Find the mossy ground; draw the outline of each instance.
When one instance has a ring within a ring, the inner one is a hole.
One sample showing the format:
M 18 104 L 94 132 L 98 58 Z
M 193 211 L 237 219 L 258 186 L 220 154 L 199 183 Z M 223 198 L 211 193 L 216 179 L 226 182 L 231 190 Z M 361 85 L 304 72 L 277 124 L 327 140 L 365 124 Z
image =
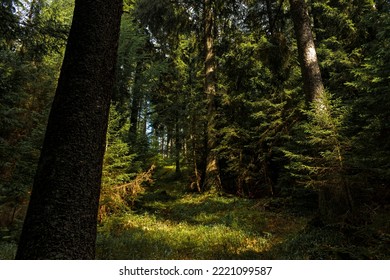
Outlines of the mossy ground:
M 201 194 L 186 192 L 186 182 L 175 178 L 172 166 L 156 170 L 156 179 L 154 184 L 146 188 L 146 192 L 136 199 L 131 211 L 113 214 L 102 221 L 98 226 L 96 253 L 96 259 L 143 259 L 147 260 L 182 259 L 199 259 L 203 260 L 218 259 L 385 259 L 390 259 L 389 210 L 379 211 L 371 224 L 355 228 L 335 226 L 319 227 L 311 224 L 315 212 L 302 209 L 301 204 L 290 198 L 245 199 L 213 191 Z M 18 229 L 2 230 L 0 238 L 0 259 L 13 259 L 17 248 Z
M 265 257 L 265 253 L 289 235 L 302 230 L 306 222 L 305 218 L 296 217 L 286 214 L 267 213 L 260 210 L 256 201 L 219 196 L 211 193 L 203 194 L 187 194 L 180 197 L 174 197 L 165 192 L 158 192 L 164 197 L 163 201 L 157 199 L 150 202 L 148 196 L 142 198 L 139 206 L 132 212 L 110 218 L 99 227 L 99 236 L 97 244 L 97 257 L 103 259 L 256 259 Z M 166 199 L 167 194 L 171 199 Z
M 240 198 L 211 191 L 206 193 L 200 194 L 186 192 L 185 182 L 175 178 L 172 166 L 157 170 L 158 179 L 144 194 L 137 198 L 132 211 L 112 216 L 100 224 L 97 245 L 97 259 L 104 259 L 237 259 L 389 259 L 390 253 L 386 245 L 389 235 L 386 233 L 380 234 L 379 227 L 363 227 L 347 230 L 336 227 L 316 227 L 309 224 L 315 213 L 298 207 L 291 198 L 279 198 L 255 200 Z M 382 230 L 386 231 L 383 226 L 386 218 L 380 221 Z M 359 241 L 359 236 L 365 240 Z

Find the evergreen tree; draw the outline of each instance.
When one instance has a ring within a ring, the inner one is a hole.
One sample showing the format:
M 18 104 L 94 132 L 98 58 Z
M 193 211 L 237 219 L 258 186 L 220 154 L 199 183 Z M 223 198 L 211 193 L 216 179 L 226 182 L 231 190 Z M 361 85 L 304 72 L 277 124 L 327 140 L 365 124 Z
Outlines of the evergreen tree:
M 346 136 L 351 139 L 351 145 L 347 155 L 349 170 L 349 178 L 355 186 L 356 195 L 362 203 L 383 205 L 388 198 L 387 190 L 389 179 L 389 163 L 388 159 L 390 154 L 389 139 L 389 125 L 390 117 L 388 108 L 390 104 L 389 86 L 390 57 L 387 49 L 390 43 L 389 37 L 390 23 L 388 15 L 390 11 L 390 3 L 386 1 L 376 1 L 376 7 L 372 6 L 361 15 L 362 25 L 370 31 L 370 39 L 362 46 L 362 63 L 351 70 L 352 77 L 346 84 L 348 89 L 355 93 L 351 102 L 351 108 L 347 118 Z
M 15 2 L 10 6 L 3 4 L 2 8 L 9 8 L 3 26 L 12 33 L 6 32 L 2 33 L 0 48 L 0 62 L 2 68 L 0 72 L 0 116 L 2 120 L 0 131 L 0 196 L 1 212 L 13 213 L 8 223 L 14 222 L 15 218 L 19 219 L 24 215 L 22 210 L 27 202 L 40 152 L 49 109 L 58 76 L 61 60 L 73 8 L 69 0 L 65 0 L 50 4 L 42 0 L 40 9 L 32 11 L 29 5 L 19 5 L 19 2 Z M 30 19 L 21 15 L 25 13 L 31 13 Z M 62 9 L 60 14 L 57 5 L 61 5 Z
M 317 182 L 321 182 L 319 188 L 319 205 L 321 216 L 324 222 L 333 222 L 339 219 L 340 216 L 352 211 L 352 198 L 350 192 L 349 186 L 342 178 L 343 174 L 344 162 L 339 140 L 339 133 L 332 114 L 330 105 L 327 99 L 323 85 L 312 32 L 310 25 L 310 18 L 308 13 L 308 9 L 304 0 L 290 0 L 291 12 L 294 23 L 304 88 L 306 98 L 312 109 L 311 115 L 308 126 L 303 130 L 309 132 L 308 139 L 308 144 L 314 148 L 312 157 L 317 158 L 324 158 L 325 162 L 321 160 L 308 163 L 303 162 L 299 163 L 303 168 L 308 165 L 309 173 L 320 178 Z M 334 182 L 328 178 L 324 178 L 322 168 L 324 168 L 331 172 L 336 172 L 341 179 Z M 338 166 L 335 171 L 334 165 Z

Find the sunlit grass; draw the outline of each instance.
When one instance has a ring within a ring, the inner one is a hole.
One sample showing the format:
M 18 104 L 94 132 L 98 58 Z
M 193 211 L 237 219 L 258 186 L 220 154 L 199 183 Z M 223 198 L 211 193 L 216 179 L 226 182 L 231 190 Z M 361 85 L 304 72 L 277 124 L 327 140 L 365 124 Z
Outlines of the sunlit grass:
M 201 194 L 189 193 L 185 191 L 185 184 L 177 177 L 173 176 L 174 166 L 162 168 L 158 171 L 162 176 L 143 193 L 138 196 L 130 212 L 119 212 L 106 217 L 98 226 L 98 235 L 96 247 L 96 259 L 143 259 L 158 260 L 171 259 L 175 260 L 196 259 L 208 260 L 229 259 L 342 259 L 349 258 L 364 259 L 389 258 L 389 250 L 385 245 L 388 238 L 389 225 L 387 212 L 378 216 L 371 226 L 353 229 L 352 234 L 338 228 L 326 227 L 308 227 L 308 221 L 313 217 L 306 211 L 300 212 L 293 208 L 295 202 L 288 198 L 266 198 L 259 200 L 245 199 L 213 191 Z M 17 245 L 9 242 L 8 231 L 0 241 L 0 259 L 14 259 Z
M 123 227 L 119 235 L 107 235 L 101 234 L 98 243 L 98 258 L 109 259 L 228 259 L 244 257 L 245 253 L 255 254 L 264 250 L 267 246 L 267 240 L 259 236 L 251 236 L 240 230 L 231 229 L 223 225 L 191 225 L 185 222 L 178 223 L 169 221 L 160 221 L 153 216 L 140 216 L 128 215 L 122 218 Z
M 258 209 L 255 201 L 236 198 L 230 198 L 210 193 L 201 195 L 189 194 L 163 202 L 156 200 L 146 200 L 141 208 L 131 213 L 116 217 L 112 217 L 99 228 L 99 236 L 97 246 L 97 259 L 261 259 L 267 251 L 281 240 L 280 236 L 281 226 L 274 232 L 272 226 L 274 218 L 282 218 L 266 214 Z M 295 221 L 293 232 L 300 230 L 301 222 Z
M 98 226 L 98 236 L 96 250 L 96 259 L 152 259 L 156 260 L 173 259 L 284 259 L 343 259 L 347 258 L 366 259 L 387 259 L 390 254 L 385 244 L 388 237 L 388 213 L 373 225 L 356 229 L 350 234 L 337 228 L 327 227 L 316 228 L 306 226 L 310 217 L 291 214 L 288 208 L 272 209 L 272 211 L 263 208 L 270 200 L 251 200 L 220 195 L 216 193 L 196 194 L 182 194 L 160 190 L 151 190 L 140 197 L 133 211 L 128 213 L 118 213 L 107 218 Z M 0 259 L 14 259 L 17 245 L 9 241 L 6 236 L 0 239 Z

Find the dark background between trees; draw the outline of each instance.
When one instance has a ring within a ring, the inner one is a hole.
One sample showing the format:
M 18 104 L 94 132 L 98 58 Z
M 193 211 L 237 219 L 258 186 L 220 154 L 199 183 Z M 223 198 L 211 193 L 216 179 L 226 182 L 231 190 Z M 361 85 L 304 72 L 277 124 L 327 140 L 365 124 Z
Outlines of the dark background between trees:
M 20 247 L 20 258 L 94 258 L 95 229 L 100 185 L 100 172 L 102 176 L 99 219 L 118 211 L 127 211 L 132 207 L 141 183 L 149 180 L 154 171 L 169 163 L 175 166 L 174 177 L 188 191 L 203 193 L 213 191 L 251 199 L 276 198 L 290 198 L 293 204 L 303 205 L 316 214 L 311 223 L 357 228 L 374 223 L 376 215 L 388 211 L 390 171 L 390 3 L 386 0 L 337 1 L 329 0 L 239 0 L 169 1 L 125 0 L 121 20 L 119 43 L 116 57 L 115 43 L 101 47 L 92 40 L 110 35 L 103 29 L 121 18 L 112 6 L 110 19 L 92 21 L 81 35 L 68 36 L 75 2 L 68 0 L 50 1 L 0 1 L 0 225 L 9 237 L 8 231 L 20 231 L 31 192 L 45 193 L 44 184 L 54 195 L 42 200 L 31 200 L 31 210 L 36 204 L 35 221 L 46 218 L 49 226 L 27 232 L 36 225 L 27 217 L 22 241 L 28 237 L 33 244 L 40 234 L 48 246 L 40 256 L 22 254 L 40 243 Z M 76 7 L 92 3 L 81 12 L 96 19 L 100 9 L 107 10 L 102 1 L 76 1 Z M 66 247 L 49 250 L 65 237 L 69 244 L 92 244 L 83 252 L 69 252 Z M 81 219 L 74 219 L 87 209 L 91 211 L 83 225 L 90 224 L 90 231 L 80 227 Z M 73 46 L 72 69 L 67 67 L 67 55 L 60 71 L 67 41 L 67 54 Z M 64 112 L 46 128 L 50 109 Z M 115 59 L 117 63 L 112 99 L 109 94 L 111 86 L 109 73 L 113 74 Z M 60 212 L 51 211 L 50 219 L 43 214 L 50 207 L 73 210 Z M 84 26 L 75 15 L 73 26 Z M 105 105 L 95 105 L 102 93 Z M 99 172 L 103 151 L 105 150 L 103 170 Z M 106 71 L 96 62 L 105 59 Z M 76 240 L 78 236 L 91 236 L 90 240 Z M 61 129 L 65 131 L 60 138 L 54 135 Z M 105 115 L 111 98 L 110 115 Z M 62 102 L 56 101 L 61 94 L 65 94 Z M 61 189 L 68 200 L 62 200 Z M 123 194 L 115 193 L 120 186 Z M 55 167 L 55 162 L 62 163 L 61 167 Z M 57 234 L 45 229 L 52 227 Z M 104 137 L 107 121 L 108 131 Z

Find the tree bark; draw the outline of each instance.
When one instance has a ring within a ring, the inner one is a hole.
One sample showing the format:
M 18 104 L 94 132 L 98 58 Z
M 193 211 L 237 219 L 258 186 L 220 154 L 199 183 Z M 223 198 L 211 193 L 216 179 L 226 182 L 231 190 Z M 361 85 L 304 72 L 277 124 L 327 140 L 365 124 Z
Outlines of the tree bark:
M 311 28 L 310 19 L 307 6 L 305 0 L 290 0 L 291 13 L 294 25 L 298 47 L 299 60 L 302 74 L 305 94 L 307 103 L 314 109 L 315 117 L 319 120 L 326 119 L 331 120 L 331 115 L 330 108 L 328 108 L 325 92 L 322 80 L 313 37 Z M 349 188 L 342 176 L 343 162 L 337 136 L 335 136 L 335 145 L 334 149 L 338 152 L 338 157 L 340 182 L 329 186 L 321 186 L 319 190 L 319 209 L 322 220 L 326 223 L 331 223 L 335 222 L 341 217 L 347 213 L 352 211 L 352 200 Z M 330 129 L 325 127 L 324 129 Z
M 130 142 L 133 148 L 136 146 L 138 133 L 139 117 L 142 97 L 141 96 L 141 88 L 140 81 L 141 83 L 142 62 L 138 60 L 135 71 L 134 83 L 132 93 L 132 101 L 131 106 L 130 121 L 129 136 Z
M 307 6 L 304 0 L 290 0 L 291 13 L 294 25 L 298 47 L 299 60 L 304 84 L 304 90 L 308 104 L 314 103 L 323 106 L 324 96 L 324 88 L 321 76 L 321 73 L 318 61 L 313 37 L 311 28 L 310 19 Z
M 106 134 L 110 101 L 113 92 L 120 21 L 122 10 L 122 0 L 76 0 L 73 20 L 59 80 L 49 119 L 44 142 L 33 186 L 31 197 L 16 256 L 17 259 L 94 259 L 95 255 L 96 226 Z
M 204 45 L 205 57 L 204 68 L 205 78 L 204 85 L 207 107 L 207 117 L 205 129 L 205 147 L 203 152 L 205 153 L 203 158 L 205 162 L 200 165 L 204 167 L 201 176 L 201 181 L 200 183 L 202 191 L 209 189 L 214 186 L 220 188 L 221 184 L 217 162 L 217 158 L 215 153 L 213 150 L 216 145 L 216 132 L 215 130 L 216 114 L 216 75 L 215 71 L 216 67 L 216 63 L 214 47 L 214 4 L 214 0 L 204 0 Z
M 175 168 L 176 166 L 175 170 L 176 176 L 180 176 L 181 173 L 180 158 L 182 148 L 181 141 L 180 129 L 179 122 L 179 112 L 177 112 L 175 122 Z

